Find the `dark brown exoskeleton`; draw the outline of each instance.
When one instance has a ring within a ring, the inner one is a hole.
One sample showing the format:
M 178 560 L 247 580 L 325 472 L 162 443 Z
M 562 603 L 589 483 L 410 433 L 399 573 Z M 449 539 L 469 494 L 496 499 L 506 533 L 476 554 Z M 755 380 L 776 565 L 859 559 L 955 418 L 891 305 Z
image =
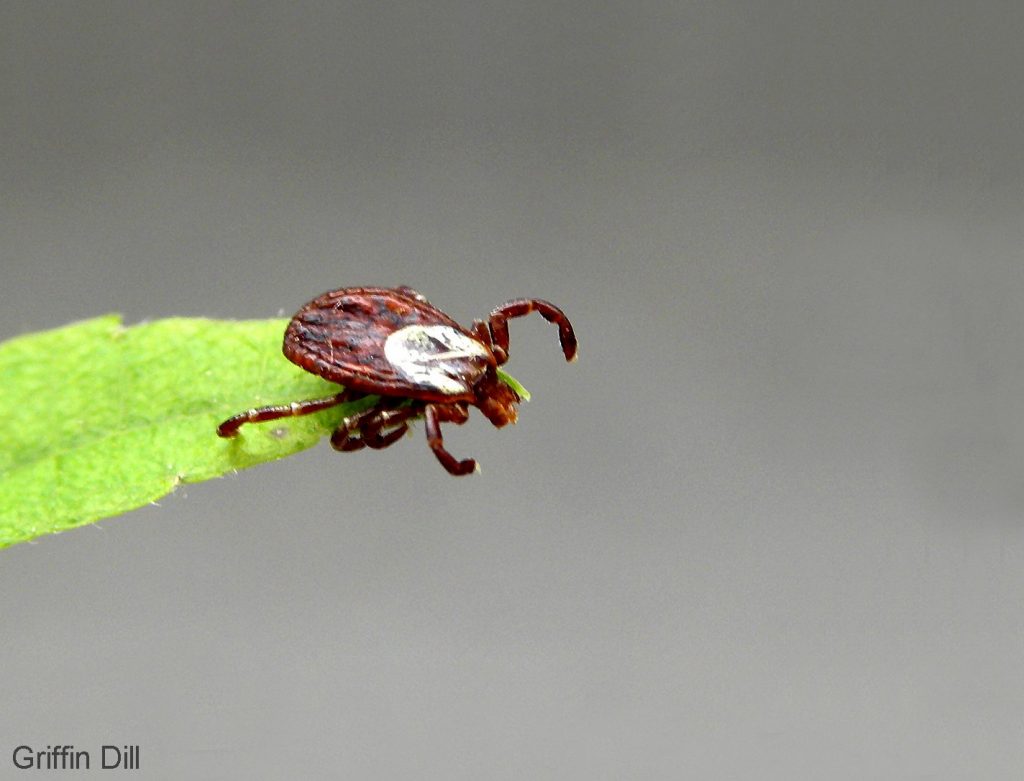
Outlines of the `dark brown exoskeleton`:
M 221 437 L 234 437 L 243 424 L 309 414 L 369 395 L 381 397 L 376 405 L 344 419 L 331 437 L 332 447 L 341 451 L 389 447 L 405 433 L 411 420 L 424 417 L 428 444 L 444 468 L 453 475 L 465 475 L 478 469 L 474 459 L 457 460 L 444 447 L 440 423 L 465 423 L 470 406 L 476 406 L 497 428 L 516 421 L 519 394 L 499 377 L 496 369 L 509 359 L 508 320 L 535 311 L 558 327 L 561 347 L 567 361 L 576 360 L 577 341 L 570 321 L 558 307 L 540 299 L 519 299 L 504 304 L 493 310 L 486 321 L 475 321 L 470 332 L 428 302 L 421 294 L 407 287 L 390 288 L 358 287 L 330 291 L 303 306 L 294 316 L 285 333 L 283 352 L 289 360 L 310 372 L 343 386 L 344 390 L 330 397 L 248 410 L 224 421 L 216 430 Z

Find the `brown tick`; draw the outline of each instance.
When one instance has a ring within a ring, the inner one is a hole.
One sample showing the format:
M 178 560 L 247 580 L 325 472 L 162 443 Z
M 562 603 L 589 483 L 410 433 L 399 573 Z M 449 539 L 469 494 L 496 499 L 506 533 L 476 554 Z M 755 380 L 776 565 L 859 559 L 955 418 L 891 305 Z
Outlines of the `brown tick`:
M 508 320 L 535 311 L 558 327 L 562 350 L 568 362 L 576 358 L 577 341 L 570 321 L 558 307 L 540 299 L 517 299 L 493 309 L 486 322 L 477 320 L 468 332 L 411 288 L 356 287 L 329 291 L 300 308 L 285 331 L 283 353 L 289 360 L 310 372 L 343 386 L 344 390 L 329 397 L 251 409 L 223 421 L 216 431 L 222 437 L 234 437 L 243 424 L 309 414 L 369 395 L 380 397 L 374 406 L 344 419 L 331 437 L 331 446 L 340 451 L 389 447 L 405 433 L 411 420 L 424 417 L 428 444 L 444 468 L 453 475 L 465 475 L 478 469 L 474 459 L 457 460 L 444 447 L 440 423 L 466 423 L 469 406 L 476 406 L 497 428 L 516 421 L 519 394 L 499 377 L 496 369 L 508 360 L 509 346 Z

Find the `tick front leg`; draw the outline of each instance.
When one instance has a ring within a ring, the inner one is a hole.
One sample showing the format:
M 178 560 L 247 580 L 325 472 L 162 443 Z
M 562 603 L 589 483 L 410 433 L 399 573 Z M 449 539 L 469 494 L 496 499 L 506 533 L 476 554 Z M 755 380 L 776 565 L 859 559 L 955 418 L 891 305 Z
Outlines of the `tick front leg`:
M 508 358 L 506 349 L 495 344 L 491 329 L 487 322 L 480 320 L 474 320 L 472 327 L 472 331 L 476 338 L 490 349 L 496 360 L 496 364 L 500 366 L 507 362 Z
M 571 323 L 563 311 L 549 302 L 538 299 L 519 299 L 504 304 L 493 310 L 488 320 L 494 345 L 499 348 L 507 359 L 509 348 L 508 319 L 522 317 L 535 310 L 548 321 L 557 325 L 561 347 L 567 361 L 575 360 L 578 343 Z
M 458 424 L 464 423 L 468 416 L 468 410 L 454 405 L 442 405 L 428 404 L 425 409 L 425 425 L 428 444 L 443 467 L 452 475 L 459 476 L 468 474 L 478 470 L 476 461 L 472 459 L 458 460 L 445 449 L 439 423 L 446 421 Z
M 342 391 L 334 396 L 318 399 L 296 402 L 286 405 L 278 405 L 255 408 L 231 417 L 220 424 L 217 430 L 219 436 L 228 438 L 236 435 L 239 429 L 243 424 L 261 422 L 280 418 L 306 415 L 321 411 L 353 399 L 356 395 L 349 391 Z

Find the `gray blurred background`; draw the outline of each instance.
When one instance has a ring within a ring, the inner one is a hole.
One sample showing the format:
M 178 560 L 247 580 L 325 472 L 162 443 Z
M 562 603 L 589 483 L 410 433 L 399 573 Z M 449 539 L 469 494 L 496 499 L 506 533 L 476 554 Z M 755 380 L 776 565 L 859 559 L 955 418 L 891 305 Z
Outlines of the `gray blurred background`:
M 567 309 L 582 340 L 579 364 L 563 363 L 553 328 L 538 318 L 513 323 L 511 371 L 535 393 L 515 428 L 496 431 L 481 416 L 447 434 L 452 452 L 481 460 L 482 476 L 451 479 L 427 451 L 421 431 L 388 451 L 338 455 L 327 447 L 175 493 L 152 508 L 0 553 L 0 777 L 13 776 L 13 746 L 141 744 L 141 778 L 738 779 L 1014 779 L 1024 777 L 1024 143 L 1024 9 L 997 2 L 462 2 L 4 3 L 0 6 L 0 338 L 118 310 L 130 322 L 176 315 L 246 318 L 288 315 L 321 291 L 354 284 L 411 285 L 466 323 L 511 296 L 542 295 Z

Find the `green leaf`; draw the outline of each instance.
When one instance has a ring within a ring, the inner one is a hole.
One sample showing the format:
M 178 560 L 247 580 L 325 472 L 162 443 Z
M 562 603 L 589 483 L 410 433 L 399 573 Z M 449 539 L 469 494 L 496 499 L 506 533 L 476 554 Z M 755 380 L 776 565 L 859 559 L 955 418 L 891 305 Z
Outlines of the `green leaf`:
M 300 369 L 284 358 L 279 347 L 287 320 L 233 321 L 173 318 L 125 328 L 118 315 L 110 315 L 16 338 L 0 345 L 0 547 L 96 521 L 153 502 L 184 482 L 198 482 L 294 453 L 314 445 L 345 416 L 373 405 L 377 397 L 368 397 L 308 416 L 244 426 L 239 437 L 224 439 L 216 436 L 216 425 L 231 415 L 252 407 L 334 395 L 339 387 Z M 515 388 L 519 384 L 504 374 L 501 378 Z
M 519 396 L 522 401 L 528 402 L 531 397 L 530 393 L 518 380 L 499 369 L 497 371 L 499 379 L 515 391 Z

